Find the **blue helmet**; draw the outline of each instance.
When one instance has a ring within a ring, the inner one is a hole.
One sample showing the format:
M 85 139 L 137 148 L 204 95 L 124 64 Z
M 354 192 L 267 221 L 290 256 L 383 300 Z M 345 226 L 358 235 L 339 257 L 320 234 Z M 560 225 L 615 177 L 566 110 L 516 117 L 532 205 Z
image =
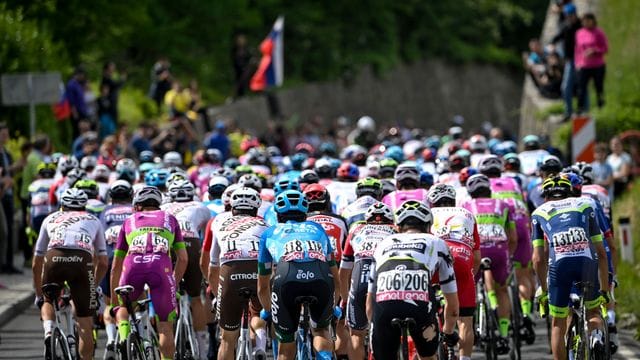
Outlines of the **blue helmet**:
M 237 158 L 228 158 L 224 163 L 224 167 L 232 169 L 234 169 L 242 164 L 240 162 Z
M 427 186 L 431 187 L 434 183 L 434 178 L 432 174 L 426 171 L 421 171 L 420 174 L 420 185 L 424 187 Z
M 384 153 L 385 157 L 390 158 L 394 160 L 399 163 L 403 162 L 404 160 L 404 155 L 403 151 L 401 147 L 396 145 L 393 145 L 388 148 Z
M 277 214 L 282 214 L 287 213 L 292 211 L 296 211 L 304 213 L 308 213 L 308 202 L 305 197 L 303 193 L 297 190 L 285 190 L 276 196 L 274 204 L 274 208 Z
M 300 152 L 293 154 L 290 158 L 291 167 L 296 170 L 298 170 L 302 168 L 303 164 L 308 158 L 307 154 Z
M 286 178 L 281 180 L 280 180 L 275 183 L 273 188 L 276 195 L 288 190 L 301 191 L 301 186 L 300 188 L 299 180 L 295 178 Z
M 152 169 L 145 174 L 145 180 L 146 185 L 158 187 L 167 185 L 165 184 L 170 174 L 167 170 L 163 169 Z

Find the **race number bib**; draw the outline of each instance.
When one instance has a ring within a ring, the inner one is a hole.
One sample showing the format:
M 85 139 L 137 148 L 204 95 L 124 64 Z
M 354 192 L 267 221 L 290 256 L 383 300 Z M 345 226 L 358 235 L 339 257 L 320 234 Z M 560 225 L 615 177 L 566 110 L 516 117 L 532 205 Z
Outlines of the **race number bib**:
M 429 284 L 429 276 L 426 270 L 416 270 L 400 269 L 396 269 L 383 272 L 378 275 L 377 286 L 376 301 L 380 302 L 396 300 L 429 302 L 428 288 Z
M 105 232 L 105 236 L 106 242 L 108 245 L 113 245 L 117 243 L 117 239 L 121 229 L 121 225 L 114 225 L 106 230 Z
M 499 242 L 508 241 L 507 236 L 504 227 L 498 224 L 478 224 L 478 232 L 482 243 L 483 242 Z
M 582 256 L 587 256 L 591 257 L 590 243 L 587 235 L 584 229 L 580 227 L 573 227 L 565 231 L 554 233 L 551 240 L 551 245 L 555 251 L 556 259 L 565 257 Z

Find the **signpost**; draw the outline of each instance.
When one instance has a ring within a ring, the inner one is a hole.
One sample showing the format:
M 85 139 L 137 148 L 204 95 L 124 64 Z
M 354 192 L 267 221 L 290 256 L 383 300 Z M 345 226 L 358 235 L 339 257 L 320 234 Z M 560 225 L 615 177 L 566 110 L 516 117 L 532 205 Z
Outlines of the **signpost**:
M 29 105 L 30 129 L 30 136 L 34 138 L 36 130 L 36 122 L 35 105 L 42 104 L 52 104 L 57 103 L 60 99 L 60 85 L 62 81 L 60 73 L 56 72 L 48 72 L 44 73 L 3 74 L 1 78 L 2 104 L 8 106 L 16 106 Z
M 618 223 L 619 221 L 619 226 L 617 232 L 620 237 L 620 251 L 622 260 L 626 261 L 633 264 L 634 262 L 633 239 L 631 233 L 630 217 L 620 217 Z

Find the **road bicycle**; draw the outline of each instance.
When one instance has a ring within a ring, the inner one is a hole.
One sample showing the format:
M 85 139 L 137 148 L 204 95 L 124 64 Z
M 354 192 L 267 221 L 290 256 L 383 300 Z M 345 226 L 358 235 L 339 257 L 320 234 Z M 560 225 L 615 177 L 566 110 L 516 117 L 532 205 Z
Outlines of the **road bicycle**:
M 498 356 L 497 346 L 498 338 L 497 332 L 498 330 L 498 323 L 495 312 L 491 309 L 487 292 L 485 287 L 484 272 L 491 269 L 491 260 L 488 258 L 482 258 L 480 266 L 480 274 L 479 279 L 476 285 L 476 292 L 477 300 L 476 311 L 474 315 L 474 327 L 476 334 L 475 338 L 483 351 L 487 360 L 497 360 Z
M 519 290 L 515 269 L 512 269 L 508 282 L 508 288 L 507 288 L 511 304 L 511 325 L 510 348 L 509 355 L 511 360 L 521 360 L 522 332 L 524 327 L 523 322 L 523 316 L 520 299 Z
M 120 339 L 118 334 L 116 338 L 116 344 L 120 344 L 123 340 L 126 347 L 118 349 L 118 355 L 120 359 L 135 360 L 158 360 L 162 358 L 159 352 L 159 345 L 158 336 L 150 321 L 149 308 L 151 301 L 150 297 L 140 300 L 135 301 L 130 298 L 130 294 L 134 291 L 134 287 L 129 285 L 125 285 L 115 289 L 115 293 L 120 297 L 129 315 L 131 325 L 131 330 L 126 339 Z M 110 311 L 115 318 L 117 307 Z
M 391 325 L 399 328 L 401 335 L 401 343 L 398 356 L 398 360 L 409 360 L 409 329 L 416 326 L 415 319 L 409 317 L 404 319 L 396 318 L 391 319 Z
M 296 337 L 297 351 L 296 360 L 313 360 L 313 336 L 311 332 L 310 319 L 309 306 L 317 303 L 317 298 L 313 296 L 300 296 L 295 298 L 295 303 L 302 306 L 298 330 L 296 333 Z
M 57 359 L 68 360 L 79 359 L 78 338 L 78 330 L 75 323 L 71 302 L 71 296 L 67 287 L 56 283 L 49 283 L 42 286 L 42 291 L 46 298 L 51 300 L 53 305 L 55 316 L 51 336 L 48 343 L 45 342 L 45 360 L 51 360 Z
M 443 334 L 442 330 L 444 323 L 444 297 L 439 287 L 435 287 L 435 303 L 438 325 L 441 334 Z M 441 340 L 438 346 L 438 352 L 437 350 L 438 359 L 445 360 L 456 360 L 455 349 L 447 346 L 445 342 Z
M 183 360 L 194 360 L 200 358 L 199 352 L 199 348 L 195 331 L 193 327 L 193 321 L 190 306 L 190 298 L 182 288 L 179 291 L 179 301 L 178 305 L 179 315 L 176 325 L 175 337 L 176 355 L 176 359 Z
M 569 360 L 603 360 L 611 358 L 608 332 L 606 318 L 606 307 L 599 303 L 600 315 L 603 324 L 602 331 L 602 347 L 599 349 L 592 349 L 590 332 L 588 328 L 588 314 L 583 294 L 590 292 L 594 286 L 589 282 L 578 282 L 574 284 L 579 294 L 572 293 L 570 307 L 570 323 L 566 338 L 566 347 Z
M 251 339 L 250 338 L 250 319 L 249 302 L 256 292 L 247 287 L 243 287 L 238 290 L 238 292 L 245 302 L 243 308 L 240 333 L 237 344 L 235 360 L 266 360 L 266 354 L 257 348 L 254 352 Z

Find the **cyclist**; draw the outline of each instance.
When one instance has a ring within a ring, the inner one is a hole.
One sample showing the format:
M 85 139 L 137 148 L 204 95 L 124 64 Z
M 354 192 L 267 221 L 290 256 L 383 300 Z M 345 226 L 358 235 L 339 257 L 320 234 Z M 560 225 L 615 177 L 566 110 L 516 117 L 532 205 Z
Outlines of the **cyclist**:
M 300 305 L 294 300 L 301 296 L 314 296 L 318 301 L 309 305 L 314 337 L 314 347 L 319 360 L 331 359 L 334 348 L 328 327 L 331 321 L 339 287 L 338 273 L 331 244 L 322 227 L 316 223 L 305 220 L 309 205 L 301 191 L 287 190 L 278 195 L 274 204 L 277 214 L 279 223 L 264 232 L 260 241 L 258 264 L 258 293 L 260 301 L 265 310 L 265 317 L 271 314 L 279 344 L 279 359 L 294 359 L 296 350 L 294 335 L 299 323 Z M 275 267 L 275 273 L 271 282 L 272 267 Z
M 533 263 L 540 282 L 539 299 L 544 303 L 548 296 L 549 308 L 552 319 L 551 345 L 554 359 L 566 359 L 567 355 L 564 341 L 567 325 L 566 319 L 569 313 L 570 292 L 574 282 L 590 282 L 593 288 L 584 297 L 589 316 L 588 323 L 590 334 L 590 346 L 596 350 L 603 350 L 602 331 L 602 321 L 599 315 L 599 309 L 602 302 L 608 302 L 608 279 L 607 258 L 601 232 L 598 226 L 595 213 L 588 200 L 580 197 L 570 197 L 572 189 L 571 183 L 566 175 L 558 175 L 546 179 L 543 184 L 543 192 L 546 202 L 532 213 L 532 234 L 534 250 Z
M 54 182 L 54 178 L 56 170 L 56 164 L 42 162 L 37 166 L 38 178 L 31 183 L 28 188 L 29 194 L 29 214 L 28 221 L 30 237 L 35 237 L 39 234 L 43 220 L 54 210 L 53 205 L 49 203 L 49 191 Z
M 251 188 L 255 190 L 260 194 L 262 190 L 263 186 L 262 180 L 255 174 L 246 174 L 241 176 L 238 180 L 238 185 L 241 187 L 247 187 Z M 271 201 L 267 201 L 263 200 L 261 203 L 261 207 L 258 211 L 258 216 L 263 217 L 268 209 L 273 205 Z
M 523 174 L 527 176 L 534 176 L 536 169 L 545 157 L 549 156 L 549 152 L 543 149 L 542 148 L 541 142 L 539 137 L 535 135 L 530 134 L 523 137 L 522 142 L 525 150 L 518 154 L 520 161 Z
M 97 217 L 104 211 L 105 205 L 99 198 L 99 188 L 98 184 L 95 180 L 85 179 L 81 179 L 76 182 L 73 187 L 83 190 L 88 196 L 88 201 L 86 206 L 86 210 Z
M 225 177 L 219 176 L 213 176 L 209 182 L 209 186 L 207 190 L 208 200 L 202 203 L 209 208 L 212 217 L 214 217 L 218 214 L 225 211 L 224 205 L 221 199 L 225 189 L 230 185 L 229 181 Z
M 283 192 L 287 190 L 292 190 L 299 191 L 301 190 L 299 182 L 297 178 L 286 178 L 277 181 L 274 186 L 274 193 L 276 196 Z M 278 223 L 278 219 L 276 209 L 277 208 L 273 205 L 266 210 L 263 216 L 268 225 L 272 226 Z
M 346 207 L 341 214 L 346 221 L 348 227 L 350 228 L 354 223 L 364 221 L 365 214 L 370 206 L 380 201 L 382 197 L 382 183 L 377 179 L 368 177 L 357 181 L 355 192 L 356 193 L 357 199 Z
M 516 249 L 517 241 L 513 211 L 503 200 L 491 198 L 491 185 L 488 176 L 477 174 L 470 177 L 467 182 L 467 186 L 471 199 L 461 205 L 475 216 L 478 229 L 481 257 L 489 257 L 492 261 L 491 270 L 484 273 L 490 307 L 497 312 L 500 337 L 497 348 L 499 353 L 506 354 L 509 350 L 509 343 L 507 339 L 510 323 L 511 305 L 506 285 L 511 268 L 510 259 Z
M 69 155 L 67 156 L 63 156 L 58 160 L 57 167 L 57 173 L 54 178 L 54 182 L 49 189 L 49 204 L 55 207 L 59 205 L 58 200 L 64 191 L 69 187 L 67 183 L 66 178 L 67 174 L 73 169 L 79 167 L 78 161 L 74 156 Z
M 131 204 L 133 195 L 133 191 L 131 186 L 126 180 L 116 180 L 111 185 L 108 194 L 111 203 L 105 207 L 99 218 L 105 231 L 105 235 L 108 259 L 107 273 L 100 286 L 105 297 L 105 304 L 111 304 L 110 296 L 111 292 L 110 284 L 111 268 L 113 262 L 114 250 L 121 227 L 125 220 L 133 214 L 133 208 Z M 110 309 L 106 308 L 103 315 L 107 337 L 107 342 L 104 359 L 115 359 L 115 354 L 116 324 L 110 313 Z
M 474 274 L 478 271 L 480 260 L 480 240 L 474 215 L 468 210 L 461 207 L 456 207 L 456 190 L 449 184 L 438 184 L 431 188 L 428 194 L 429 201 L 432 207 L 433 224 L 430 232 L 445 241 L 454 259 L 454 269 L 458 291 L 459 307 L 459 313 L 458 328 L 460 332 L 460 360 L 470 360 L 474 341 L 473 318 L 476 305 L 476 300 Z
M 231 216 L 222 223 L 213 236 L 208 277 L 210 286 L 218 293 L 217 314 L 221 331 L 221 341 L 218 353 L 218 359 L 234 359 L 234 352 L 239 335 L 242 313 L 246 300 L 239 295 L 238 290 L 244 287 L 251 289 L 254 293 L 251 299 L 249 308 L 251 312 L 251 327 L 256 334 L 256 347 L 258 351 L 254 356 L 260 353 L 264 355 L 266 344 L 266 336 L 265 323 L 258 316 L 261 309 L 257 296 L 257 267 L 258 247 L 261 235 L 269 227 L 262 218 L 257 216 L 257 212 L 260 207 L 261 201 L 258 191 L 247 187 L 242 187 L 232 193 L 231 200 Z
M 138 299 L 143 292 L 145 283 L 153 290 L 152 304 L 158 320 L 157 325 L 160 349 L 163 359 L 172 359 L 175 351 L 172 322 L 176 317 L 176 284 L 182 277 L 187 265 L 188 257 L 179 223 L 174 216 L 160 209 L 162 194 L 155 186 L 144 186 L 135 193 L 133 200 L 134 214 L 125 220 L 120 230 L 114 252 L 114 258 L 111 271 L 111 301 L 113 306 L 118 305 L 118 299 L 115 293 L 115 287 L 129 285 L 135 287 L 130 299 Z M 125 307 L 120 306 L 116 315 L 121 342 L 119 347 L 123 352 L 126 348 L 126 340 L 130 331 L 129 315 Z M 176 255 L 175 268 L 171 260 L 170 251 L 174 251 Z
M 364 343 L 365 337 L 369 324 L 367 319 L 365 306 L 370 267 L 373 254 L 378 243 L 389 235 L 396 233 L 393 211 L 382 202 L 376 202 L 367 209 L 363 222 L 358 222 L 350 230 L 345 245 L 339 272 L 341 288 L 341 297 L 343 302 L 347 299 L 347 306 L 346 318 L 351 337 L 351 345 L 349 357 L 353 359 L 363 359 L 365 354 Z
M 382 202 L 389 206 L 392 210 L 397 210 L 404 201 L 411 200 L 415 200 L 423 202 L 427 200 L 427 190 L 420 188 L 420 172 L 414 163 L 403 163 L 396 168 L 394 175 L 397 188 L 398 189 L 383 197 Z
M 527 205 L 531 213 L 539 206 L 543 204 L 545 200 L 543 195 L 542 186 L 543 181 L 548 178 L 558 174 L 562 171 L 562 163 L 556 156 L 548 155 L 541 160 L 538 170 L 539 177 L 536 178 L 529 181 L 527 192 L 528 195 L 527 200 Z
M 455 346 L 457 339 L 454 328 L 458 315 L 458 297 L 452 257 L 444 241 L 429 233 L 432 222 L 432 216 L 429 209 L 424 203 L 414 200 L 410 200 L 403 203 L 395 213 L 399 234 L 391 235 L 379 242 L 373 255 L 371 266 L 366 308 L 368 318 L 372 323 L 371 341 L 373 357 L 377 359 L 392 359 L 396 357 L 400 341 L 401 330 L 391 324 L 393 318 L 413 318 L 416 326 L 408 327 L 420 359 L 433 359 L 439 343 L 439 330 L 435 312 L 431 303 L 434 299 L 434 290 L 430 283 L 434 273 L 438 271 L 440 279 L 440 284 L 446 300 L 443 330 L 443 337 L 448 346 Z
M 355 191 L 357 182 L 360 177 L 359 167 L 348 161 L 344 161 L 338 168 L 336 174 L 336 179 L 326 186 L 329 192 L 335 213 L 342 214 L 347 205 L 353 203 L 356 199 L 356 195 Z
M 87 196 L 81 189 L 69 188 L 60 195 L 61 210 L 51 214 L 44 219 L 35 248 L 35 254 L 32 267 L 34 288 L 36 293 L 36 303 L 40 305 L 45 338 L 45 359 L 52 359 L 54 354 L 46 353 L 50 348 L 51 336 L 54 319 L 53 299 L 43 298 L 42 285 L 47 283 L 68 284 L 74 305 L 76 320 L 79 327 L 79 352 L 82 359 L 91 359 L 94 345 L 92 336 L 93 319 L 98 303 L 95 283 L 100 281 L 105 274 L 108 262 L 107 258 L 104 232 L 99 220 L 94 216 L 86 212 Z
M 195 186 L 188 180 L 177 179 L 169 185 L 168 192 L 172 202 L 162 205 L 161 209 L 176 217 L 181 228 L 182 236 L 188 255 L 188 262 L 183 279 L 185 292 L 190 297 L 193 320 L 193 326 L 196 333 L 200 354 L 205 354 L 208 346 L 208 335 L 206 331 L 206 317 L 205 308 L 200 296 L 203 277 L 199 264 L 201 245 L 201 236 L 210 217 L 209 209 L 200 202 L 193 200 L 195 193 Z

